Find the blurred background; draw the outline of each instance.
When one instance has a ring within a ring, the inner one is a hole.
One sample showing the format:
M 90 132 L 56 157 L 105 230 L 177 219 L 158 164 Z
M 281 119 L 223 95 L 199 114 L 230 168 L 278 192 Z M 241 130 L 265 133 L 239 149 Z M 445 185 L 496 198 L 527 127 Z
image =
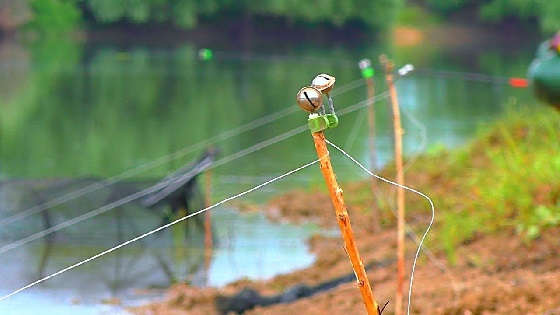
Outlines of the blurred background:
M 399 66 L 412 63 L 419 71 L 396 81 L 403 114 L 405 158 L 423 156 L 411 172 L 430 172 L 429 160 L 478 140 L 482 130 L 492 129 L 496 121 L 511 120 L 511 112 L 547 110 L 535 99 L 530 88 L 514 88 L 507 81 L 513 77 L 525 78 L 538 45 L 560 28 L 560 1 L 508 0 L 324 0 L 308 2 L 283 0 L 242 1 L 220 0 L 0 0 L 0 219 L 0 243 L 1 295 L 159 225 L 162 219 L 173 215 L 167 205 L 152 211 L 137 203 L 128 203 L 93 218 L 3 252 L 7 245 L 149 186 L 198 158 L 210 145 L 203 145 L 107 185 L 105 180 L 244 125 L 254 128 L 231 137 L 218 137 L 211 146 L 219 150 L 218 160 L 306 123 L 307 115 L 300 110 L 284 111 L 295 104 L 295 93 L 318 73 L 333 74 L 340 89 L 334 100 L 338 110 L 365 100 L 368 95 L 357 62 L 365 57 L 372 60 L 376 93 L 387 90 L 378 55 L 385 53 Z M 230 204 L 213 213 L 214 251 L 211 263 L 204 264 L 204 230 L 200 220 L 185 223 L 55 279 L 0 304 L 2 314 L 89 314 L 126 312 L 124 307 L 141 305 L 160 298 L 171 283 L 187 283 L 197 286 L 222 286 L 239 279 L 261 280 L 310 266 L 317 260 L 307 241 L 311 235 L 336 235 L 336 230 L 310 222 L 297 225 L 273 221 L 261 211 L 245 211 L 291 190 L 323 190 L 319 171 L 313 167 L 244 198 L 241 204 Z M 307 131 L 212 169 L 212 201 L 217 201 L 314 159 L 314 149 Z M 328 137 L 362 161 L 369 161 L 366 108 L 341 117 L 340 126 Z M 376 136 L 377 160 L 370 168 L 383 169 L 392 179 L 393 135 L 390 108 L 384 100 L 376 104 Z M 521 226 L 507 210 L 494 229 L 516 228 L 522 242 L 538 237 L 543 226 L 530 216 L 537 207 L 532 191 L 512 209 L 530 223 Z M 452 260 L 454 248 L 477 233 L 474 228 L 443 224 L 441 243 L 434 241 L 433 247 Z M 333 157 L 338 177 L 344 182 L 365 181 L 364 175 L 341 157 Z M 558 198 L 555 187 L 545 191 L 547 227 L 557 225 Z M 47 202 L 100 182 L 97 189 L 67 202 Z M 203 187 L 189 193 L 189 205 L 196 210 L 205 206 Z M 282 116 L 256 127 L 255 119 L 282 111 Z M 519 163 L 503 169 L 515 171 L 533 160 L 521 157 Z M 505 200 L 505 207 L 518 203 L 494 192 L 493 200 Z M 446 215 L 449 223 L 466 214 L 459 212 Z M 504 194 L 525 196 L 519 190 L 504 188 Z M 12 220 L 15 215 L 31 209 L 35 214 Z M 428 194 L 437 189 L 437 184 L 425 187 Z M 557 118 L 551 111 L 542 115 Z M 463 152 L 463 159 L 475 160 Z

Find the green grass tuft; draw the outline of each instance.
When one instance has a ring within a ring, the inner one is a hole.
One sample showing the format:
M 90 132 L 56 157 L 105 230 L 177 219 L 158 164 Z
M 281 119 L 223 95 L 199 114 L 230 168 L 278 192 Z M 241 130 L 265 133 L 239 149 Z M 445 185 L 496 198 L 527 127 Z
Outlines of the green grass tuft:
M 435 238 L 453 261 L 455 250 L 459 245 L 474 238 L 478 235 L 505 230 L 513 230 L 527 241 L 537 238 L 545 228 L 560 225 L 560 114 L 551 109 L 533 108 L 525 108 L 517 111 L 509 111 L 505 117 L 480 133 L 476 140 L 464 148 L 423 159 L 410 173 L 419 172 L 434 172 L 429 177 L 438 179 L 430 182 L 431 185 L 441 185 L 447 189 L 434 189 L 439 218 Z M 421 187 L 429 193 L 430 187 Z

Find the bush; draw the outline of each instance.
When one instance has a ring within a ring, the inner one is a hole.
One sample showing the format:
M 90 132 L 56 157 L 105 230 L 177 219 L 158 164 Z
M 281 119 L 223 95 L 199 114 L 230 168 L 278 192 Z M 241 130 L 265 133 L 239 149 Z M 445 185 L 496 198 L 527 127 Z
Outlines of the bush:
M 31 0 L 30 4 L 33 14 L 32 20 L 28 24 L 36 30 L 43 32 L 64 31 L 69 30 L 76 26 L 81 19 L 81 13 L 77 5 L 77 0 Z

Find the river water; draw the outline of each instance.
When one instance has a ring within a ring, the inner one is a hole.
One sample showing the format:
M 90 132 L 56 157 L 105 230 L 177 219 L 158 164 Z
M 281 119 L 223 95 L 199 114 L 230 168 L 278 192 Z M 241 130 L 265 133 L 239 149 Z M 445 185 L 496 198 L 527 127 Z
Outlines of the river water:
M 442 147 L 454 147 L 470 140 L 479 128 L 501 116 L 508 107 L 536 104 L 530 92 L 503 84 L 501 77 L 524 77 L 536 44 L 532 41 L 515 47 L 505 44 L 471 45 L 467 52 L 456 46 L 437 45 L 401 46 L 391 43 L 314 44 L 274 45 L 241 50 L 231 47 L 215 49 L 212 60 L 201 60 L 197 55 L 203 45 L 191 42 L 156 44 L 140 40 L 120 44 L 109 41 L 68 41 L 55 38 L 25 42 L 0 42 L 0 220 L 79 188 L 139 166 L 267 115 L 282 111 L 294 105 L 295 93 L 318 73 L 325 72 L 336 76 L 338 87 L 347 87 L 335 97 L 335 108 L 342 109 L 363 100 L 367 95 L 356 62 L 365 56 L 375 60 L 381 52 L 389 52 L 397 65 L 410 63 L 421 69 L 482 73 L 500 78 L 471 80 L 463 75 L 442 76 L 427 72 L 413 74 L 397 81 L 403 116 L 405 154 L 409 156 Z M 312 225 L 300 226 L 272 223 L 260 214 L 242 214 L 231 204 L 213 211 L 216 247 L 210 265 L 204 264 L 202 227 L 199 220 L 191 220 L 63 275 L 0 304 L 1 314 L 89 314 L 122 312 L 122 307 L 109 304 L 116 297 L 125 305 L 134 305 L 161 296 L 158 290 L 178 280 L 201 286 L 219 286 L 244 277 L 261 279 L 309 265 L 314 260 L 304 241 L 318 229 Z M 8 292 L 159 225 L 165 209 L 150 211 L 131 203 L 0 255 L 0 296 Z M 219 200 L 315 159 L 313 145 L 306 131 L 213 169 L 213 200 Z M 133 186 L 144 187 L 198 157 L 202 150 L 196 150 L 155 167 L 146 169 L 118 184 L 101 189 L 48 210 L 50 224 L 56 224 L 104 205 L 112 194 Z M 306 123 L 306 114 L 294 109 L 278 119 L 214 143 L 222 158 Z M 328 137 L 362 160 L 368 161 L 367 123 L 363 109 L 340 117 L 340 127 L 328 132 Z M 252 202 L 264 201 L 280 191 L 321 187 L 320 171 L 313 167 L 243 198 Z M 392 159 L 391 117 L 386 101 L 377 102 L 376 141 L 379 167 Z M 1 247 L 45 228 L 45 217 L 38 214 L 0 227 Z M 338 175 L 342 180 L 358 179 L 363 175 L 336 153 L 333 158 Z M 375 76 L 376 90 L 381 93 L 386 88 L 379 70 Z M 192 207 L 200 209 L 203 199 L 199 193 Z

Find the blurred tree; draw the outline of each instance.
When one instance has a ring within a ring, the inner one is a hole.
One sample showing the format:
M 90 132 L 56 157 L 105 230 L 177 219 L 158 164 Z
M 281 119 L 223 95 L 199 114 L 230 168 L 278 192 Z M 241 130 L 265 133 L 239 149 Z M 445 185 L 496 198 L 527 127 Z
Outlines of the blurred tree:
M 66 28 L 76 23 L 82 14 L 93 20 L 94 23 L 105 24 L 126 21 L 136 24 L 169 22 L 186 29 L 192 28 L 196 26 L 200 17 L 210 17 L 225 14 L 241 15 L 245 18 L 252 16 L 277 16 L 305 22 L 329 22 L 339 26 L 350 21 L 359 21 L 372 28 L 383 28 L 392 24 L 403 0 L 348 0 L 344 1 L 330 0 L 316 0 L 314 5 L 304 8 L 300 2 L 295 0 L 263 0 L 259 1 L 229 0 L 23 0 L 30 5 L 34 14 L 32 24 L 40 28 L 46 27 L 56 29 Z
M 499 22 L 509 17 L 514 17 L 522 20 L 537 19 L 542 30 L 551 32 L 560 29 L 560 1 L 526 0 L 433 0 L 428 0 L 428 3 L 435 9 L 443 13 L 447 13 L 462 9 L 469 7 L 476 7 L 479 15 L 483 20 L 493 22 Z
M 281 17 L 292 20 L 310 23 L 328 22 L 338 26 L 353 21 L 360 22 L 372 29 L 382 29 L 392 25 L 405 0 L 315 0 L 312 5 L 303 6 L 299 0 L 261 0 L 257 1 L 237 0 L 20 0 L 0 0 L 0 29 L 12 29 L 30 20 L 30 24 L 43 31 L 67 29 L 77 24 L 83 15 L 95 24 L 105 24 L 125 21 L 135 24 L 158 23 L 172 23 L 181 28 L 189 29 L 198 25 L 200 18 L 207 17 L 214 18 L 225 15 L 241 16 L 246 19 L 252 16 Z M 509 17 L 515 17 L 521 20 L 537 20 L 541 28 L 546 31 L 554 31 L 560 28 L 560 1 L 528 0 L 425 0 L 432 10 L 444 14 L 468 8 L 475 8 L 484 21 L 499 22 Z
M 78 7 L 79 0 L 27 0 L 33 12 L 33 17 L 30 22 L 30 26 L 37 30 L 44 32 L 67 30 L 75 26 L 81 19 L 81 13 Z

